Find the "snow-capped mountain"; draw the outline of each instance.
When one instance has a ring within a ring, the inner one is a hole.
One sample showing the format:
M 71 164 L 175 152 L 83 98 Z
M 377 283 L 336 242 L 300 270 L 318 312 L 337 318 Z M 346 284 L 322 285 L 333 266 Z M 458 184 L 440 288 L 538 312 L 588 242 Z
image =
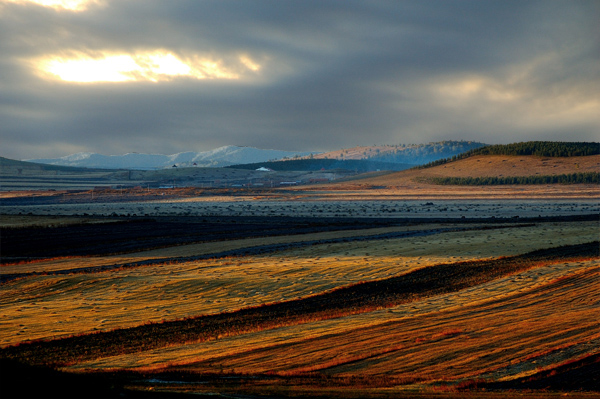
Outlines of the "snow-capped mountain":
M 225 146 L 205 152 L 184 152 L 170 155 L 130 153 L 122 155 L 103 155 L 94 153 L 84 152 L 53 159 L 31 159 L 26 161 L 54 165 L 109 169 L 159 169 L 175 166 L 182 167 L 196 166 L 203 167 L 222 167 L 236 164 L 255 163 L 281 159 L 287 157 L 302 156 L 309 155 L 309 152 L 298 152 L 262 149 L 248 147 Z

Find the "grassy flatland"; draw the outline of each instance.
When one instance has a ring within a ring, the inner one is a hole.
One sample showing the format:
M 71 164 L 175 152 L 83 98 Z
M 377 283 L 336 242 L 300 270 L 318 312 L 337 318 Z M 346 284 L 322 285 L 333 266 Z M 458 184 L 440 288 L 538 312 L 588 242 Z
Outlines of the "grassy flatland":
M 242 333 L 332 318 L 379 309 L 464 289 L 496 279 L 505 275 L 567 259 L 585 259 L 598 256 L 598 242 L 536 251 L 523 255 L 501 259 L 444 264 L 418 269 L 401 276 L 350 285 L 316 295 L 285 302 L 277 302 L 264 306 L 242 309 L 238 311 L 171 322 L 147 325 L 134 328 L 71 338 L 48 343 L 41 342 L 21 347 L 16 351 L 28 358 L 41 358 L 51 356 L 44 362 L 62 364 L 115 354 L 143 351 L 173 344 L 210 340 L 223 335 L 236 335 Z
M 110 256 L 100 247 L 95 255 L 40 259 L 1 266 L 3 274 L 19 272 L 26 274 L 1 284 L 0 311 L 0 357 L 36 364 L 54 364 L 76 372 L 115 371 L 125 381 L 148 379 L 206 381 L 201 385 L 138 383 L 140 389 L 148 388 L 219 392 L 243 392 L 284 395 L 286 386 L 294 392 L 329 396 L 322 390 L 332 386 L 335 395 L 349 395 L 353 386 L 365 394 L 393 396 L 408 388 L 434 394 L 482 384 L 527 384 L 539 377 L 552 380 L 560 388 L 560 376 L 594 367 L 600 340 L 600 327 L 596 316 L 600 301 L 595 289 L 600 283 L 598 220 L 581 221 L 505 222 L 499 225 L 477 223 L 437 222 L 353 229 L 351 222 L 336 230 L 288 235 L 276 229 L 267 237 L 240 237 L 146 249 Z M 243 250 L 270 243 L 286 245 L 270 252 L 210 257 L 226 249 Z M 223 377 L 243 378 L 244 382 L 223 387 Z M 380 234 L 432 232 L 428 235 L 389 237 Z M 105 271 L 89 267 L 113 264 L 121 267 Z M 86 269 L 59 275 L 51 273 L 82 268 Z M 592 385 L 582 382 L 581 387 L 594 390 Z M 160 264 L 143 263 L 160 259 Z
M 258 331 L 241 335 L 225 336 L 220 339 L 182 345 L 173 345 L 148 351 L 114 356 L 82 362 L 72 367 L 76 369 L 138 368 L 151 370 L 178 365 L 187 367 L 200 361 L 221 358 L 233 358 L 241 353 L 248 353 L 261 350 L 280 350 L 279 345 L 289 348 L 307 341 L 344 336 L 347 332 L 379 326 L 388 323 L 430 317 L 441 312 L 455 312 L 468 306 L 475 307 L 494 301 L 501 301 L 510 296 L 516 298 L 523 293 L 546 286 L 553 281 L 598 265 L 597 260 L 549 264 L 541 268 L 535 268 L 459 291 L 440 295 L 387 308 L 309 323 Z M 336 350 L 334 345 L 329 347 L 331 354 Z M 365 347 L 363 352 L 368 352 L 371 348 Z
M 28 262 L 21 260 L 13 262 L 7 261 L 2 267 L 3 274 L 20 273 L 46 273 L 74 269 L 78 267 L 92 268 L 113 265 L 124 265 L 146 260 L 162 259 L 170 264 L 174 258 L 182 258 L 205 255 L 271 245 L 299 243 L 318 240 L 334 240 L 338 239 L 379 235 L 383 234 L 418 231 L 423 228 L 416 226 L 404 226 L 402 227 L 387 227 L 356 230 L 346 230 L 339 232 L 327 232 L 303 234 L 241 239 L 224 241 L 214 241 L 198 243 L 177 245 L 172 247 L 162 248 L 116 255 L 86 257 L 78 256 L 51 258 L 40 258 Z M 427 226 L 431 229 L 448 228 L 448 226 L 435 224 Z
M 543 223 L 538 226 L 521 227 L 517 225 L 500 229 L 448 232 L 427 236 L 316 245 L 285 250 L 268 255 L 239 257 L 197 261 L 178 261 L 177 256 L 206 253 L 231 248 L 241 248 L 256 244 L 258 239 L 248 239 L 165 248 L 162 258 L 174 256 L 161 264 L 102 272 L 59 275 L 34 275 L 5 284 L 2 288 L 6 294 L 0 300 L 0 309 L 5 319 L 0 337 L 2 344 L 14 344 L 24 340 L 63 336 L 93 331 L 135 326 L 150 321 L 155 322 L 204 314 L 211 314 L 315 294 L 350 284 L 401 275 L 410 271 L 439 263 L 483 259 L 513 255 L 562 244 L 577 244 L 592 241 L 597 237 L 596 221 L 572 223 Z M 133 254 L 108 257 L 65 258 L 1 267 L 2 273 L 45 272 L 153 259 L 161 254 L 161 249 Z M 424 227 L 410 226 L 399 228 L 387 228 L 314 234 L 313 238 L 349 237 L 398 230 L 413 231 Z M 265 241 L 300 242 L 307 239 L 306 235 L 265 238 Z M 426 229 L 440 227 L 434 223 Z

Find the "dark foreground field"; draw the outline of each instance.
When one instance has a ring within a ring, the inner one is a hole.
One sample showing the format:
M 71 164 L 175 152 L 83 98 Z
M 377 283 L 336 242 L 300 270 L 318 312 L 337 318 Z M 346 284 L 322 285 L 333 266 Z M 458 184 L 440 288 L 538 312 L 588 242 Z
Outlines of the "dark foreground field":
M 48 217 L 48 227 L 3 227 L 2 232 L 2 263 L 12 263 L 16 261 L 71 256 L 90 256 L 116 254 L 195 243 L 242 239 L 244 238 L 307 234 L 330 231 L 357 230 L 396 226 L 452 224 L 452 228 L 464 229 L 475 228 L 482 229 L 481 225 L 500 227 L 516 222 L 514 218 L 471 218 L 467 219 L 442 217 L 417 218 L 394 218 L 372 217 L 368 218 L 346 217 L 331 217 L 317 218 L 313 217 L 215 216 L 112 217 L 95 216 L 79 217 L 88 223 L 62 225 Z M 546 223 L 566 221 L 587 221 L 596 219 L 594 215 L 523 217 L 517 220 L 521 223 Z
M 88 398 L 111 399 L 116 398 L 149 399 L 206 398 L 222 397 L 231 398 L 289 398 L 300 397 L 323 398 L 382 398 L 465 399 L 470 398 L 511 399 L 516 397 L 533 399 L 564 398 L 597 398 L 599 362 L 598 355 L 552 372 L 552 378 L 527 378 L 511 384 L 471 382 L 459 390 L 450 391 L 442 389 L 432 392 L 421 392 L 416 390 L 398 391 L 388 394 L 380 389 L 396 382 L 392 379 L 363 378 L 341 379 L 325 377 L 295 377 L 208 375 L 201 377 L 179 373 L 149 374 L 121 372 L 90 373 L 83 375 L 61 372 L 46 367 L 32 366 L 9 360 L 0 360 L 0 369 L 3 377 L 2 398 Z M 140 385 L 140 381 L 159 382 L 161 378 L 165 386 L 171 381 L 171 389 L 162 391 L 148 388 L 151 384 Z M 193 389 L 199 385 L 206 387 L 203 393 Z M 173 380 L 178 382 L 173 388 Z M 571 391 L 564 393 L 570 387 Z
M 579 216 L 508 219 L 436 219 L 265 217 L 141 217 L 137 218 L 81 217 L 82 222 L 62 225 L 56 220 L 39 226 L 3 228 L 2 235 L 2 326 L 0 354 L 2 397 L 119 397 L 142 398 L 183 397 L 398 397 L 449 398 L 560 397 L 600 397 L 600 319 L 598 215 Z
M 2 262 L 7 263 L 19 258 L 25 259 L 70 256 L 102 255 L 144 250 L 185 244 L 270 236 L 306 234 L 320 232 L 395 226 L 419 223 L 424 219 L 356 218 L 269 217 L 243 217 L 211 216 L 189 217 L 185 216 L 161 217 L 97 217 L 87 219 L 99 222 L 92 224 L 79 224 L 47 228 L 33 227 L 4 228 L 2 238 L 3 247 Z M 476 224 L 480 220 L 463 221 L 463 225 Z M 498 220 L 497 224 L 505 224 L 511 222 Z M 427 222 L 437 222 L 435 219 Z

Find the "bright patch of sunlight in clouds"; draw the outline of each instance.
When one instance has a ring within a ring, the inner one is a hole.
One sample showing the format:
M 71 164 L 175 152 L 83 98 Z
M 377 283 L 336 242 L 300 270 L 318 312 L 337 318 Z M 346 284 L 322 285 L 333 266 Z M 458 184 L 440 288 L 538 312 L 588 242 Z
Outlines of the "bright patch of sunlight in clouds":
M 102 0 L 0 0 L 0 2 L 4 2 L 21 4 L 32 3 L 42 6 L 49 7 L 59 10 L 81 11 L 85 11 L 90 5 L 103 5 L 105 2 Z
M 134 79 L 132 73 L 139 68 L 130 56 L 123 55 L 117 56 L 110 56 L 103 59 L 53 59 L 49 61 L 44 65 L 44 69 L 48 72 L 59 77 L 61 80 L 76 82 L 96 82 L 100 81 L 109 82 L 120 82 Z
M 257 71 L 261 69 L 260 68 L 261 66 L 254 62 L 252 59 L 245 55 L 244 55 L 240 57 L 240 61 L 249 69 L 253 71 Z
M 110 82 L 149 81 L 156 82 L 170 80 L 176 77 L 188 77 L 198 79 L 239 79 L 244 71 L 257 71 L 261 67 L 247 56 L 240 57 L 239 61 L 240 65 L 227 66 L 222 60 L 196 56 L 183 60 L 171 53 L 163 51 L 131 54 L 103 54 L 99 57 L 93 57 L 83 54 L 77 54 L 70 58 L 58 57 L 50 57 L 39 62 L 39 67 L 45 74 L 43 76 L 70 82 Z
M 458 100 L 482 99 L 499 102 L 505 102 L 515 100 L 520 96 L 514 89 L 480 77 L 474 77 L 445 83 L 436 87 L 438 93 L 447 98 Z

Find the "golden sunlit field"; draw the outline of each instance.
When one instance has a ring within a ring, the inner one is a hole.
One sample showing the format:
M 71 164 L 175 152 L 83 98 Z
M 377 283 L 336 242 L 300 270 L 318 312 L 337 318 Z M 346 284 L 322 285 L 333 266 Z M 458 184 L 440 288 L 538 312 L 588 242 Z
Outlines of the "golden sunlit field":
M 55 367 L 67 377 L 111 378 L 121 392 L 155 395 L 182 392 L 283 396 L 390 397 L 406 395 L 467 395 L 519 389 L 536 392 L 574 391 L 591 398 L 597 390 L 597 380 L 589 380 L 597 369 L 600 353 L 598 226 L 597 216 L 478 219 L 337 218 L 289 217 L 284 220 L 266 217 L 209 218 L 187 217 L 147 218 L 3 215 L 3 244 L 14 242 L 14 251 L 3 249 L 0 313 L 0 356 L 8 361 Z M 29 237 L 33 245 L 18 248 L 21 237 Z
M 185 262 L 178 262 L 177 258 L 193 255 L 216 253 L 220 250 L 249 247 L 277 242 L 296 242 L 332 238 L 367 236 L 400 231 L 418 231 L 417 227 L 384 228 L 293 236 L 177 246 L 172 248 L 119 255 L 87 257 L 72 257 L 14 265 L 3 265 L 3 273 L 40 273 L 128 263 L 141 260 L 171 257 L 175 259 L 158 264 L 97 273 L 73 273 L 66 275 L 34 275 L 18 279 L 3 287 L 2 312 L 3 319 L 0 345 L 14 344 L 27 340 L 57 337 L 99 330 L 129 327 L 149 322 L 232 311 L 245 307 L 298 298 L 365 281 L 376 280 L 404 274 L 412 270 L 442 263 L 515 255 L 547 247 L 553 242 L 571 245 L 594 241 L 598 225 L 594 222 L 553 224 L 535 228 L 516 225 L 488 231 L 447 232 L 428 237 L 416 237 L 327 244 L 287 250 L 264 256 L 253 256 Z M 443 227 L 429 224 L 428 229 Z

